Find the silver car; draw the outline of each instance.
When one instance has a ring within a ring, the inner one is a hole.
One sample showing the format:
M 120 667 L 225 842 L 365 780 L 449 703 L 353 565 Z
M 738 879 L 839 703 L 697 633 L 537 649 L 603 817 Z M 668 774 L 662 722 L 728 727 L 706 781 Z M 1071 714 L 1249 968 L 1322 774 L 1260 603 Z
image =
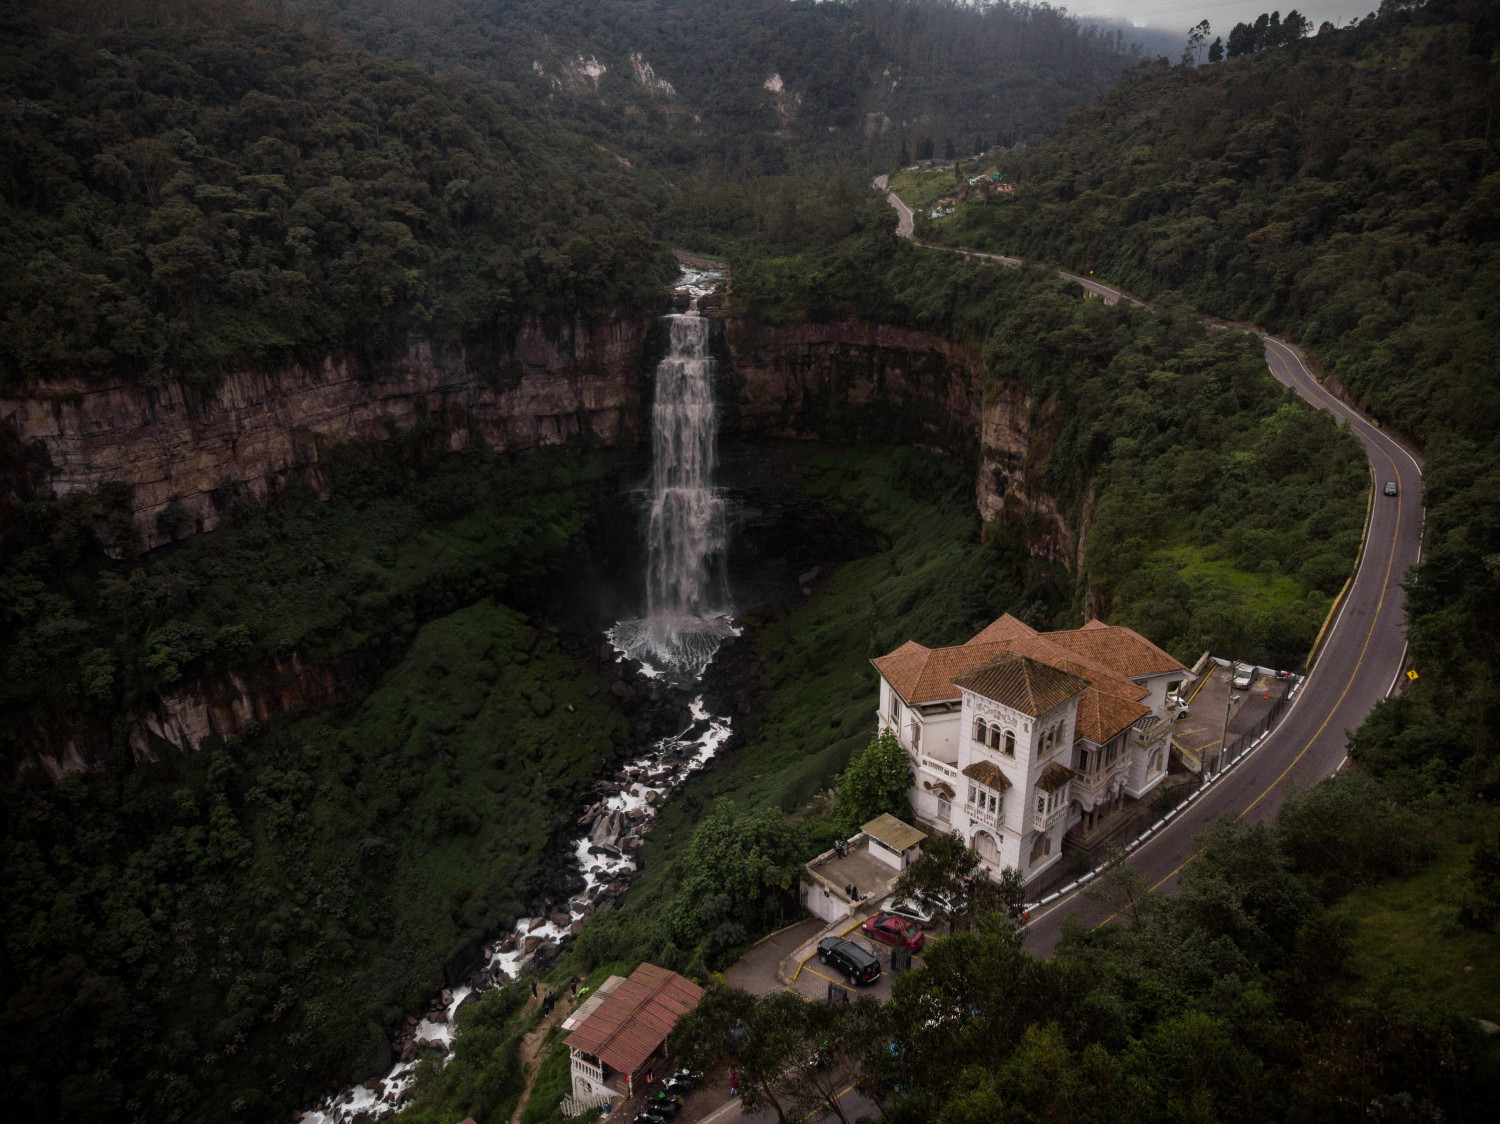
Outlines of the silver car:
M 1232 682 L 1233 690 L 1244 690 L 1250 688 L 1254 675 L 1254 668 L 1248 665 L 1239 664 L 1234 666 Z
M 934 916 L 933 911 L 924 904 L 914 899 L 896 899 L 885 905 L 885 911 L 889 913 L 909 920 L 924 928 L 931 924 Z

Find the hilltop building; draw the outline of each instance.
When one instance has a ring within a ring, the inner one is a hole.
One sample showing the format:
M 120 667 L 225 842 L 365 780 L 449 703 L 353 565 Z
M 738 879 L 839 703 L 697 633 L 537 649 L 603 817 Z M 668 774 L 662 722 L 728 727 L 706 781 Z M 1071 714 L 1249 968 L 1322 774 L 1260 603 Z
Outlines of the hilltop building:
M 1042 633 L 1006 614 L 961 646 L 931 649 L 911 641 L 873 662 L 881 677 L 878 723 L 895 734 L 910 759 L 914 781 L 908 797 L 922 829 L 957 833 L 977 851 L 986 866 L 997 872 L 1011 866 L 1029 883 L 1061 859 L 1065 835 L 1082 846 L 1113 827 L 1166 777 L 1175 710 L 1167 700 L 1194 678 L 1184 665 L 1131 629 L 1093 621 L 1078 630 Z

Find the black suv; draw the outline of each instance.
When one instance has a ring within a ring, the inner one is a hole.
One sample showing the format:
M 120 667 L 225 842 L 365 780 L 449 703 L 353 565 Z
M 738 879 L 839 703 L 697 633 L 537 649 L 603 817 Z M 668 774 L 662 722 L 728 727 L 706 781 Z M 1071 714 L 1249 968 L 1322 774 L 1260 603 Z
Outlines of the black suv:
M 818 943 L 818 955 L 821 963 L 832 966 L 845 975 L 850 985 L 874 983 L 881 975 L 879 962 L 876 956 L 856 943 L 834 936 L 827 936 Z

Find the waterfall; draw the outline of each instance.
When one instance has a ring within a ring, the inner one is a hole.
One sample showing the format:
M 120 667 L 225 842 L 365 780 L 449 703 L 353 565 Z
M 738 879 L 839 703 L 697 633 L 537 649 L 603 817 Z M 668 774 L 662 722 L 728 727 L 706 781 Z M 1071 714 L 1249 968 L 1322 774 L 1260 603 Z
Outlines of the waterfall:
M 620 651 L 651 669 L 696 678 L 705 670 L 724 638 L 736 633 L 730 618 L 724 568 L 726 537 L 725 504 L 715 487 L 717 415 L 713 391 L 714 360 L 709 355 L 709 321 L 697 311 L 695 298 L 689 311 L 669 317 L 669 349 L 658 365 L 652 415 L 653 460 L 647 530 L 646 617 L 617 623 L 608 636 Z

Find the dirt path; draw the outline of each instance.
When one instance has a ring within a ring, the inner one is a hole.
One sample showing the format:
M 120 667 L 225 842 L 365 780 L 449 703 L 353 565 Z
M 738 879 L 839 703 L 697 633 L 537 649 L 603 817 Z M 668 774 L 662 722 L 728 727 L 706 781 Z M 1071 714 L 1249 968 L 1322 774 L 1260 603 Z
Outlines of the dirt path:
M 519 1124 L 523 1112 L 529 1101 L 539 1068 L 537 1059 L 551 1029 L 567 1018 L 573 1003 L 567 994 L 559 990 L 556 997 L 556 1003 L 551 1013 L 523 1038 L 518 1051 L 520 1062 L 526 1075 L 526 1084 L 517 1106 L 512 1115 L 510 1124 Z M 539 997 L 535 1002 L 528 1001 L 528 1009 L 541 1005 Z

